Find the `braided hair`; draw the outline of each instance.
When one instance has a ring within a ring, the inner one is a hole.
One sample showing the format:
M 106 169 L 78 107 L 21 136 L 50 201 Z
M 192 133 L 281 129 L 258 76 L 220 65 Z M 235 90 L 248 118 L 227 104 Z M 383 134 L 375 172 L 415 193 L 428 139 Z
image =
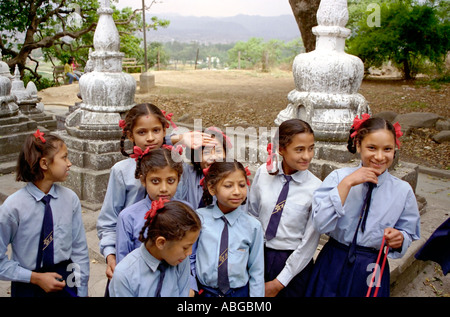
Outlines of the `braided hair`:
M 123 122 L 122 128 L 123 132 L 120 141 L 120 151 L 124 156 L 129 157 L 131 153 L 126 152 L 125 147 L 125 140 L 133 133 L 133 129 L 139 117 L 146 115 L 155 115 L 162 124 L 163 130 L 170 126 L 162 111 L 158 107 L 153 104 L 149 103 L 143 103 L 136 105 L 128 111 Z
M 201 229 L 201 221 L 195 211 L 185 204 L 179 201 L 170 201 L 165 203 L 162 207 L 157 209 L 155 215 L 152 217 L 148 217 L 139 235 L 139 240 L 144 244 L 149 241 L 154 243 L 159 236 L 163 236 L 167 240 L 181 240 L 188 231 L 197 231 Z
M 382 118 L 378 117 L 371 117 L 362 123 L 357 130 L 355 130 L 353 125 L 349 132 L 349 135 L 347 147 L 348 151 L 354 154 L 357 152 L 357 146 L 361 144 L 362 140 L 369 134 L 377 130 L 384 129 L 388 130 L 393 134 L 395 143 L 397 139 L 394 126 L 388 121 Z M 356 131 L 356 135 L 350 136 Z

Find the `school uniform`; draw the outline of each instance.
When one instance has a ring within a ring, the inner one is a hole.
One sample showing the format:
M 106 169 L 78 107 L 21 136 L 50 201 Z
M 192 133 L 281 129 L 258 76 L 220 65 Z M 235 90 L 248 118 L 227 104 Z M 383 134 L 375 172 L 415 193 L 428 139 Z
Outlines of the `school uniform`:
M 346 177 L 362 166 L 335 170 L 328 175 L 318 190 L 314 193 L 312 207 L 314 227 L 321 233 L 326 233 L 330 238 L 318 256 L 308 289 L 307 296 L 365 296 L 368 288 L 367 281 L 373 270 L 384 234 L 384 228 L 391 227 L 397 229 L 403 234 L 404 240 L 401 248 L 388 251 L 389 258 L 399 258 L 403 256 L 413 240 L 420 239 L 420 217 L 414 192 L 409 184 L 391 175 L 387 170 L 378 177 L 378 184 L 374 184 L 364 232 L 360 225 L 355 236 L 364 202 L 369 190 L 369 184 L 365 183 L 353 186 L 350 191 L 343 206 L 336 186 Z M 382 278 L 379 296 L 389 296 L 389 266 L 387 261 Z M 354 239 L 356 239 L 356 249 L 352 255 L 350 246 L 354 245 Z
M 158 268 L 161 262 L 149 253 L 144 244 L 141 244 L 138 248 L 134 250 L 119 262 L 116 267 L 109 286 L 109 293 L 111 297 L 155 297 L 161 275 L 161 271 Z M 160 297 L 187 297 L 189 294 L 189 260 L 187 257 L 183 262 L 175 266 L 166 265 L 165 272 L 160 293 Z
M 264 297 L 264 266 L 263 243 L 263 236 L 261 224 L 253 217 L 248 214 L 243 205 L 229 213 L 225 214 L 220 210 L 216 203 L 207 207 L 198 209 L 197 212 L 202 222 L 202 228 L 199 236 L 196 254 L 196 268 L 197 278 L 204 292 L 211 296 L 239 296 Z M 225 295 L 218 290 L 218 267 L 221 239 L 221 233 L 224 227 L 223 215 L 228 223 L 228 276 L 230 289 Z
M 119 214 L 116 231 L 116 263 L 118 263 L 128 254 L 135 249 L 139 247 L 142 243 L 139 239 L 140 233 L 147 220 L 145 217 L 146 214 L 151 208 L 152 201 L 148 196 L 138 202 L 126 208 Z M 175 199 L 171 201 L 179 201 L 192 208 L 192 207 L 188 202 Z
M 265 241 L 265 282 L 276 279 L 286 287 L 280 292 L 279 296 L 297 297 L 304 295 L 313 263 L 312 259 L 317 248 L 320 236 L 312 224 L 311 211 L 312 193 L 320 186 L 321 181 L 309 171 L 305 170 L 292 174 L 289 189 L 276 232 L 275 237 Z M 267 229 L 279 195 L 287 181 L 284 176 L 281 161 L 277 164 L 280 172 L 276 175 L 270 175 L 266 168 L 266 164 L 261 165 L 256 172 L 249 195 L 249 213 L 255 216 L 260 221 L 265 233 Z
M 111 169 L 105 196 L 97 221 L 97 234 L 100 241 L 99 244 L 100 252 L 105 258 L 110 254 L 115 254 L 116 250 L 115 246 L 117 218 L 120 212 L 125 208 L 143 199 L 146 195 L 146 191 L 140 180 L 135 178 L 136 162 L 135 158 L 127 158 L 116 163 Z M 171 145 L 170 136 L 166 136 L 163 143 Z
M 42 200 L 45 195 L 41 190 L 32 183 L 28 183 L 23 188 L 10 195 L 0 207 L 0 279 L 12 281 L 12 296 L 44 296 L 45 294 L 40 287 L 30 284 L 31 273 L 41 266 L 37 259 L 45 206 Z M 61 266 L 62 270 L 74 269 L 80 274 L 74 281 L 71 275 L 65 283 L 75 282 L 75 286 L 72 290 L 77 292 L 78 296 L 88 296 L 89 261 L 87 241 L 81 215 L 81 207 L 79 199 L 73 191 L 58 184 L 53 184 L 47 196 L 51 196 L 50 203 L 53 221 L 53 242 L 54 254 L 53 258 L 55 266 L 48 272 L 54 272 L 55 267 Z M 11 259 L 5 254 L 9 243 L 12 248 Z
M 200 204 L 202 200 L 203 192 L 203 188 L 200 184 L 200 180 L 205 176 L 201 173 L 199 173 L 194 169 L 193 165 L 185 162 L 183 162 L 183 173 L 177 188 L 177 192 L 174 197 L 176 199 L 184 200 L 189 202 L 195 209 L 200 208 Z

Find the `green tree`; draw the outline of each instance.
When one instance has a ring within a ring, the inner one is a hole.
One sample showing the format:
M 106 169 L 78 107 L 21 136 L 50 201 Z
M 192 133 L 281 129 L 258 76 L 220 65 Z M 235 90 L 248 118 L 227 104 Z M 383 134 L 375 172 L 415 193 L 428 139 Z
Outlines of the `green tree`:
M 434 65 L 438 70 L 442 70 L 449 47 L 450 27 L 448 15 L 442 12 L 449 6 L 437 1 L 431 1 L 421 2 L 413 0 L 395 0 L 391 1 L 379 1 L 378 11 L 379 15 L 380 27 L 368 23 L 369 15 L 375 11 L 364 12 L 361 17 L 353 26 L 354 35 L 347 42 L 349 53 L 360 57 L 364 62 L 366 68 L 373 66 L 380 67 L 382 63 L 391 60 L 403 73 L 404 79 L 413 79 L 424 64 L 428 62 Z
M 228 51 L 228 62 L 232 68 L 236 68 L 238 65 L 239 53 L 240 51 L 240 63 L 242 68 L 253 68 L 261 64 L 263 69 L 263 70 L 277 63 L 280 58 L 284 43 L 279 40 L 271 40 L 266 42 L 261 38 L 251 38 L 246 42 L 240 41 L 236 43 L 234 47 Z
M 59 0 L 61 1 L 39 0 L 1 0 L 0 11 L 0 47 L 4 56 L 8 58 L 7 63 L 11 68 L 17 64 L 22 74 L 25 68 L 31 72 L 35 78 L 40 78 L 37 69 L 39 65 L 38 61 L 32 59 L 30 55 L 33 50 L 52 47 L 56 42 L 64 39 L 76 39 L 95 29 L 97 18 L 95 13 L 98 7 L 98 1 L 94 0 L 73 1 Z M 33 60 L 36 64 L 36 68 L 32 69 L 26 66 L 27 59 Z

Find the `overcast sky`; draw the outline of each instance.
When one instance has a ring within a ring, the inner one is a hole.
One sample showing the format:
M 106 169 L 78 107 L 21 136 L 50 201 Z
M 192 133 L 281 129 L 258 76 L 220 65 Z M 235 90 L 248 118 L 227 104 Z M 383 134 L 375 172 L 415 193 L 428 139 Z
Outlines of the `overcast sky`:
M 234 16 L 239 14 L 269 16 L 277 16 L 287 14 L 293 14 L 288 0 L 157 0 L 157 3 L 153 4 L 150 10 L 146 12 L 151 14 L 174 13 L 185 16 L 206 16 L 217 17 Z M 142 0 L 119 0 L 115 3 L 111 1 L 120 9 L 124 7 L 142 8 Z M 147 7 L 153 0 L 144 0 Z

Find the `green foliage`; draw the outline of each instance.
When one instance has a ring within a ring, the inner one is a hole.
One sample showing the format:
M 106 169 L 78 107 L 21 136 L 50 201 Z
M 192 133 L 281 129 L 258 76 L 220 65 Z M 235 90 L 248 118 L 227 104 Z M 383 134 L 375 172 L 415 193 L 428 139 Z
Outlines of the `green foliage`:
M 382 63 L 390 60 L 403 72 L 405 80 L 414 78 L 421 69 L 428 62 L 433 64 L 438 71 L 442 70 L 447 53 L 450 48 L 449 38 L 450 34 L 450 26 L 448 18 L 448 10 L 446 15 L 442 10 L 448 9 L 448 5 L 438 1 L 430 1 L 422 2 L 411 0 L 395 0 L 391 1 L 371 1 L 379 5 L 379 15 L 380 27 L 373 26 L 368 22 L 373 11 L 367 11 L 361 12 L 368 3 L 363 1 L 355 6 L 350 6 L 356 18 L 350 19 L 353 35 L 347 42 L 349 53 L 360 57 L 364 61 L 366 69 L 371 66 L 380 67 Z

